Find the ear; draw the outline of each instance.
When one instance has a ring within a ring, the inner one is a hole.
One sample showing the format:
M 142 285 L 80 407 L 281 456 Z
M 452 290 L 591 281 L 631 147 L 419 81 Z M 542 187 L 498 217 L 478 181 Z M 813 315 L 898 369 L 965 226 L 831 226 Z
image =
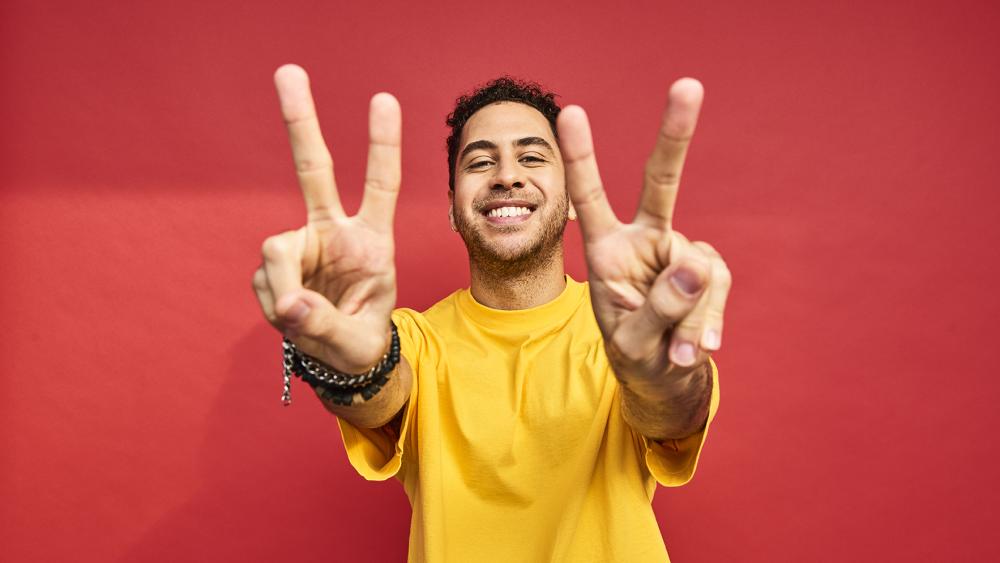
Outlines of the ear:
M 448 195 L 449 199 L 449 207 L 448 211 L 449 221 L 452 231 L 457 232 L 457 228 L 454 215 L 454 190 L 449 189 Z

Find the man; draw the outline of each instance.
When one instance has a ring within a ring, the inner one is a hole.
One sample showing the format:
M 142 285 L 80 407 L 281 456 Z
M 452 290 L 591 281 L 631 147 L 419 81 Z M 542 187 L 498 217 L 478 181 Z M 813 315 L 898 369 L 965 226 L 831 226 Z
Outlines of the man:
M 656 482 L 673 487 L 689 481 L 718 400 L 717 374 L 708 355 L 719 348 L 730 275 L 720 256 L 707 243 L 691 242 L 670 227 L 683 160 L 701 105 L 702 86 L 691 78 L 674 83 L 656 147 L 648 161 L 639 212 L 632 224 L 621 224 L 609 207 L 598 173 L 587 117 L 580 107 L 559 108 L 538 86 L 502 78 L 461 99 L 449 119 L 450 221 L 467 245 L 472 282 L 423 313 L 395 307 L 392 221 L 400 180 L 400 105 L 383 92 L 371 99 L 369 154 L 363 200 L 358 215 L 346 217 L 337 196 L 331 158 L 322 139 L 304 70 L 290 64 L 276 71 L 276 84 L 309 217 L 304 228 L 267 238 L 253 284 L 266 318 L 294 344 L 289 353 L 300 373 L 305 357 L 325 373 L 359 374 L 365 388 L 352 387 L 338 374 L 328 386 L 309 376 L 325 406 L 337 415 L 351 464 L 367 479 L 400 478 L 413 507 L 409 554 L 414 561 L 664 561 L 668 558 L 650 505 Z M 566 221 L 578 215 L 583 233 L 590 285 L 569 279 L 563 270 L 562 236 Z M 393 361 L 394 331 L 398 331 L 402 358 Z

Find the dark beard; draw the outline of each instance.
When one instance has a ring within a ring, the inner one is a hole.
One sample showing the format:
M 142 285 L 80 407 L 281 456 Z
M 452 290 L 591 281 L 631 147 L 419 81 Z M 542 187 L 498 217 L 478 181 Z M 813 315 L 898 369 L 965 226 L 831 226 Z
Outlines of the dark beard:
M 563 236 L 567 220 L 568 200 L 564 200 L 554 211 L 554 215 L 542 225 L 541 236 L 528 246 L 520 248 L 509 254 L 500 253 L 486 242 L 481 232 L 466 223 L 462 214 L 455 214 L 456 227 L 466 246 L 470 261 L 494 279 L 507 279 L 527 273 L 538 268 L 552 260 L 561 250 Z M 518 227 L 511 227 L 512 231 Z

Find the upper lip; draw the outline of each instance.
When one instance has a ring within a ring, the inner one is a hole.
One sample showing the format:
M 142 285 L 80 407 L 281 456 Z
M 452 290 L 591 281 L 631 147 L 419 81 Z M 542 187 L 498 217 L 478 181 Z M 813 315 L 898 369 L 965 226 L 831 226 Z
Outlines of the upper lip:
M 532 211 L 537 207 L 537 205 L 525 200 L 513 199 L 496 199 L 488 202 L 480 207 L 480 212 L 484 214 L 498 208 L 507 207 L 525 207 Z

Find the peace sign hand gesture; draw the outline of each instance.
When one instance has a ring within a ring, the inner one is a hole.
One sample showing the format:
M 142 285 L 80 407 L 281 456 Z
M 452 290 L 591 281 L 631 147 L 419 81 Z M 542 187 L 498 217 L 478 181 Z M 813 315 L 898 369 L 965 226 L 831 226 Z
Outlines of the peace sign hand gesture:
M 558 121 L 560 143 L 566 164 L 567 187 L 581 223 L 595 315 L 603 335 L 612 366 L 619 378 L 633 376 L 633 380 L 648 381 L 669 374 L 684 375 L 707 364 L 708 354 L 720 347 L 723 313 L 731 282 L 730 272 L 717 252 L 705 242 L 692 242 L 672 228 L 672 218 L 684 159 L 696 123 L 703 96 L 702 85 L 694 79 L 680 79 L 672 85 L 657 144 L 647 162 L 640 207 L 632 224 L 621 224 L 610 207 L 598 171 L 589 124 L 583 109 L 572 105 L 562 111 Z
M 396 302 L 393 230 L 393 218 L 401 177 L 401 110 L 396 98 L 383 92 L 372 97 L 369 116 L 369 149 L 363 200 L 357 216 L 346 216 L 337 193 L 332 159 L 321 134 L 305 70 L 288 64 L 276 70 L 275 81 L 289 137 L 298 178 L 307 209 L 307 222 L 303 227 L 267 238 L 262 247 L 263 265 L 254 273 L 253 286 L 267 321 L 293 341 L 300 350 L 341 371 L 360 374 L 378 362 L 388 347 L 390 315 Z

